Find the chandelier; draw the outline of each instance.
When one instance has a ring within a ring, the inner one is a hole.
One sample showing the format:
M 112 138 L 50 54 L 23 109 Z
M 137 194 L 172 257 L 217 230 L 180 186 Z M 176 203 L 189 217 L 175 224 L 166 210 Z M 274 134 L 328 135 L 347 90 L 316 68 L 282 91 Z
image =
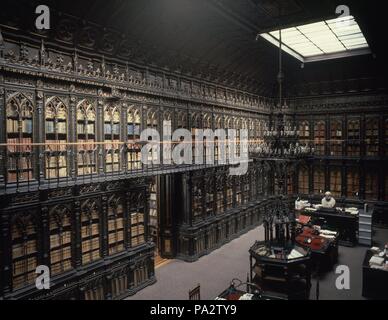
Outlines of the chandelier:
M 279 27 L 279 72 L 277 78 L 279 86 L 279 100 L 278 105 L 273 108 L 279 111 L 276 114 L 272 111 L 270 125 L 265 127 L 263 137 L 263 139 L 251 146 L 251 153 L 254 158 L 299 158 L 313 155 L 314 149 L 312 145 L 308 144 L 303 144 L 299 141 L 297 128 L 289 124 L 285 124 L 284 113 L 289 109 L 286 103 L 283 104 L 283 88 L 284 74 L 282 70 L 282 31 Z

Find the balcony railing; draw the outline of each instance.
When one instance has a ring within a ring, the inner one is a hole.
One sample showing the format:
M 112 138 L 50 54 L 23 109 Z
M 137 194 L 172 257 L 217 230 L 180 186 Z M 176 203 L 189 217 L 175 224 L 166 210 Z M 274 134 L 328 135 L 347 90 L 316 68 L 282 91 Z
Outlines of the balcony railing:
M 0 174 L 0 193 L 6 193 L 21 192 L 45 188 L 49 189 L 70 186 L 77 184 L 84 184 L 125 179 L 133 177 L 148 176 L 165 173 L 181 172 L 191 170 L 195 170 L 223 165 L 233 165 L 227 158 L 221 161 L 219 145 L 215 144 L 212 150 L 206 147 L 201 155 L 192 154 L 191 163 L 176 164 L 170 155 L 164 154 L 165 150 L 162 142 L 157 151 L 149 152 L 143 156 L 149 160 L 149 163 L 142 161 L 142 150 L 145 144 L 135 141 L 124 143 L 120 142 L 115 144 L 105 142 L 83 143 L 66 143 L 50 144 L 38 143 L 29 145 L 27 149 L 21 144 L 8 144 L 0 146 L 2 177 Z M 172 151 L 180 142 L 170 142 Z M 235 148 L 236 156 L 240 153 L 240 148 Z M 165 164 L 163 159 L 173 160 Z M 158 158 L 160 161 L 150 161 Z M 18 152 L 21 148 L 24 152 Z

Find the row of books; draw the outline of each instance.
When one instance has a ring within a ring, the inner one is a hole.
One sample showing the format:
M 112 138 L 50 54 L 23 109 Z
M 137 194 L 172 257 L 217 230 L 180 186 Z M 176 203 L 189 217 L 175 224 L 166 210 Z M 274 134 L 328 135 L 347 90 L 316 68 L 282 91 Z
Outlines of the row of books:
M 33 180 L 33 174 L 31 169 L 30 171 L 14 172 L 8 172 L 8 174 L 7 181 L 10 183 L 17 182 L 17 181 L 21 182 L 25 181 L 29 181 Z
M 112 231 L 120 229 L 124 228 L 123 227 L 123 218 L 119 218 L 121 219 L 111 220 L 109 220 L 108 223 L 108 231 Z
M 100 259 L 100 253 L 99 249 L 97 249 L 91 252 L 87 252 L 82 255 L 82 262 L 84 265 L 96 260 Z M 102 300 L 104 296 L 102 291 L 101 294 L 97 295 L 99 296 L 94 298 L 94 299 L 98 299 Z M 93 289 L 94 293 L 95 295 L 96 293 L 96 289 Z M 103 290 L 103 288 L 99 288 L 98 290 Z M 85 295 L 86 297 L 86 294 Z
M 14 289 L 21 288 L 27 284 L 31 284 L 35 282 L 36 278 L 36 274 L 35 271 L 31 271 L 31 272 L 17 276 L 14 275 L 12 281 L 13 287 Z
M 120 243 L 118 243 L 116 242 L 109 245 L 109 254 L 111 255 L 120 252 L 124 250 L 124 245 L 122 240 Z M 122 293 L 124 293 L 125 289 L 124 290 L 120 290 L 120 293 L 116 294 L 115 295 L 116 290 L 114 285 L 112 289 L 112 294 L 113 296 L 117 296 Z M 115 281 L 118 281 L 120 279 L 115 279 Z
M 107 153 L 106 154 L 106 162 L 110 163 L 114 162 L 115 163 L 119 162 L 119 153 L 115 152 L 111 153 L 113 152 L 109 152 Z
M 46 169 L 46 177 L 49 179 L 58 178 L 62 178 L 67 177 L 67 168 L 61 168 L 57 169 Z
M 128 124 L 127 129 L 127 134 L 130 135 L 135 135 L 139 136 L 140 134 L 140 125 L 134 124 L 136 125 L 130 124 Z
M 144 213 L 140 212 L 133 212 L 135 213 L 131 213 L 132 224 L 133 223 L 137 223 L 132 221 L 137 221 L 141 222 L 145 221 L 143 220 L 144 218 Z
M 82 243 L 82 253 L 87 252 L 89 251 L 98 249 L 100 246 L 100 240 L 97 236 L 95 239 L 94 237 L 91 241 L 87 240 L 88 241 L 83 240 Z
M 61 249 L 57 250 L 52 250 L 50 253 L 51 263 L 56 263 L 61 261 L 62 260 L 66 260 L 70 258 L 71 258 L 71 247 L 69 244 L 67 247 L 63 247 L 62 245 Z
M 144 235 L 140 236 L 133 237 L 131 240 L 131 244 L 133 248 L 134 247 L 142 244 L 145 242 L 144 239 Z
M 27 157 L 8 157 L 7 166 L 9 171 L 16 170 L 31 170 L 32 168 L 32 163 L 31 158 Z
M 58 152 L 63 151 L 67 151 L 67 141 L 65 140 L 46 140 L 45 145 L 46 143 L 46 150 L 49 151 L 56 151 Z
M 28 255 L 36 252 L 36 241 L 32 240 L 31 240 L 26 243 L 13 244 L 12 249 L 12 255 L 13 259 L 16 259 L 25 256 L 23 255 Z
M 46 166 L 49 168 L 66 167 L 67 165 L 67 161 L 66 156 L 62 155 L 63 156 L 56 156 L 50 157 L 46 159 Z
M 131 162 L 133 163 L 128 163 L 128 170 L 137 170 L 142 169 L 142 164 L 139 162 Z
M 26 274 L 27 272 L 31 272 L 35 273 L 36 268 L 37 264 L 37 259 L 34 255 L 33 257 L 27 258 L 21 259 L 23 260 L 15 261 L 13 263 L 13 275 L 15 276 L 23 274 Z M 36 278 L 36 273 L 35 276 Z
M 64 245 L 71 242 L 71 232 L 69 231 L 65 232 L 64 231 L 61 235 L 57 234 L 51 235 L 50 238 L 50 248 L 52 248 L 52 249 L 59 246 Z
M 141 227 L 132 227 L 131 230 L 131 236 L 133 237 L 140 236 L 144 234 L 144 226 L 139 226 Z
M 86 134 L 86 133 L 90 135 L 94 135 L 95 133 L 95 125 L 94 123 L 90 123 L 85 125 L 84 123 L 78 123 L 77 126 L 77 133 L 80 134 Z
M 54 134 L 55 132 L 55 125 L 54 120 L 46 120 L 46 126 L 45 124 L 46 134 Z M 66 122 L 57 122 L 56 127 L 56 132 L 59 134 L 66 134 L 67 132 L 67 127 Z
M 108 235 L 108 243 L 110 244 L 114 244 L 116 243 L 124 240 L 124 236 L 123 232 L 119 232 L 115 233 L 112 233 Z
M 134 151 L 130 151 L 128 155 L 128 162 L 132 162 L 141 161 L 141 154 L 140 150 L 136 150 Z
M 106 164 L 106 172 L 115 172 L 119 171 L 119 165 L 117 164 L 112 165 L 110 164 Z
M 109 134 L 119 135 L 120 133 L 120 124 L 113 124 L 113 125 L 109 123 L 105 123 L 104 126 L 104 132 L 106 135 Z
M 157 233 L 158 216 L 157 207 L 157 184 L 155 179 L 154 178 L 150 186 L 150 190 L 149 209 L 150 221 L 151 229 L 153 229 L 152 232 Z
M 32 150 L 32 139 L 30 138 L 20 138 L 22 139 L 16 138 L 9 138 L 11 139 L 7 139 L 7 143 L 8 151 L 12 153 L 17 152 L 31 152 Z
M 10 133 L 19 133 L 19 121 L 14 119 L 9 119 L 8 117 L 7 122 L 7 132 Z M 32 123 L 32 119 L 24 119 L 22 122 L 22 131 L 23 133 L 32 134 L 32 129 L 33 125 Z
M 91 227 L 88 225 L 86 225 L 82 226 L 81 230 L 81 234 L 83 238 L 85 237 L 94 236 L 99 234 L 99 227 L 98 223 L 93 223 Z
M 93 139 L 79 139 L 78 142 L 78 146 L 77 144 L 78 151 L 84 150 L 86 151 L 90 151 L 95 150 L 98 146 L 95 142 L 95 140 Z M 82 144 L 82 145 L 79 144 L 83 143 Z
M 50 267 L 51 271 L 51 274 L 54 275 L 65 272 L 66 271 L 72 269 L 72 262 L 70 257 L 69 259 L 60 261 L 56 263 L 51 263 Z

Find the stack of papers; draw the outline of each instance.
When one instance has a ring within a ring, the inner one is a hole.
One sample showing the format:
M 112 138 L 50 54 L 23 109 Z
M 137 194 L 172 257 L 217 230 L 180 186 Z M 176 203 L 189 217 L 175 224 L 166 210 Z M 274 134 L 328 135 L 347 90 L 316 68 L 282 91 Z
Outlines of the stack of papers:
M 344 210 L 346 211 L 345 212 L 349 213 L 353 215 L 357 215 L 359 212 L 360 211 L 356 208 L 348 208 Z
M 377 254 L 381 252 L 381 251 L 379 247 L 372 247 L 370 250 L 375 254 Z
M 247 293 L 243 295 L 238 299 L 241 300 L 252 300 L 254 296 L 255 295 Z
M 334 235 L 334 236 L 338 233 L 335 231 L 327 230 L 325 229 L 321 229 L 320 231 L 321 235 Z
M 380 267 L 383 266 L 385 259 L 381 257 L 375 256 L 374 256 L 370 259 L 369 263 L 371 267 L 374 266 Z
M 287 258 L 290 259 L 295 259 L 303 257 L 303 254 L 302 254 L 296 250 L 294 249 L 293 249 L 290 254 L 289 254 Z

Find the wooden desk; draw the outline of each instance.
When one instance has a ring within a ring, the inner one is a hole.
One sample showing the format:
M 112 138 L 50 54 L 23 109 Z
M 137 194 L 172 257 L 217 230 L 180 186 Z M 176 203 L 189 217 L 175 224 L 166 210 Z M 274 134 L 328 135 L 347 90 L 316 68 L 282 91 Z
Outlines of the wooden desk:
M 388 300 L 388 270 L 375 269 L 370 267 L 369 262 L 370 259 L 373 255 L 372 251 L 367 250 L 363 263 L 363 278 L 362 295 L 367 298 L 383 300 Z
M 331 239 L 326 238 L 319 235 L 314 235 L 314 229 L 306 226 L 302 228 L 302 232 L 297 235 L 295 241 L 301 246 L 310 249 L 313 263 L 315 267 L 319 267 L 319 270 L 330 270 L 337 261 L 338 257 L 338 233 L 335 238 Z M 306 241 L 310 239 L 310 242 Z
M 311 216 L 314 224 L 320 224 L 319 220 L 325 220 L 327 224 L 325 228 L 339 232 L 339 244 L 346 246 L 354 246 L 357 244 L 358 220 L 359 220 L 358 216 L 347 213 L 341 211 L 337 211 L 329 209 L 319 209 L 316 211 L 309 211 L 303 210 L 303 215 L 307 215 Z M 359 213 L 363 212 L 361 209 Z
M 270 250 L 276 247 L 276 244 L 268 245 L 264 242 L 257 242 L 250 248 L 250 281 L 255 284 L 264 292 L 272 294 L 270 295 L 281 297 L 281 299 L 296 300 L 308 299 L 311 285 L 311 253 L 309 249 L 305 249 L 299 246 L 290 243 L 285 246 L 289 252 L 295 248 L 303 252 L 303 256 L 298 258 L 293 259 L 265 256 L 258 254 L 259 249 L 266 247 Z

